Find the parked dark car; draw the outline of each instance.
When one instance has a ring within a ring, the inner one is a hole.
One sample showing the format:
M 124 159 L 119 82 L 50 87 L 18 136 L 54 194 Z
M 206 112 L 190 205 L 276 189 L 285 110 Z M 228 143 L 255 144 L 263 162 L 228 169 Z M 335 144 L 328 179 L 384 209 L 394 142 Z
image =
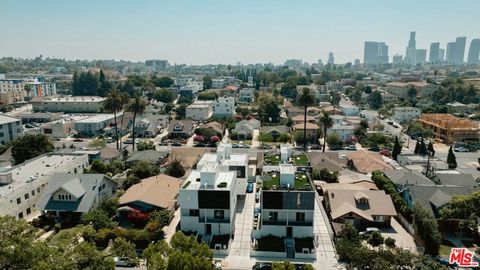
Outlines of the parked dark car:
M 73 141 L 76 142 L 83 142 L 83 139 L 79 138 L 74 138 Z
M 252 182 L 248 182 L 246 190 L 247 193 L 253 193 L 254 186 Z
M 322 146 L 317 144 L 313 144 L 315 145 L 311 145 L 310 148 L 313 150 L 321 150 L 322 148 Z
M 380 149 L 378 146 L 374 145 L 375 146 L 372 146 L 368 149 L 371 151 L 377 152 L 381 150 Z
M 329 148 L 331 150 L 342 150 L 342 147 L 339 145 L 330 145 Z

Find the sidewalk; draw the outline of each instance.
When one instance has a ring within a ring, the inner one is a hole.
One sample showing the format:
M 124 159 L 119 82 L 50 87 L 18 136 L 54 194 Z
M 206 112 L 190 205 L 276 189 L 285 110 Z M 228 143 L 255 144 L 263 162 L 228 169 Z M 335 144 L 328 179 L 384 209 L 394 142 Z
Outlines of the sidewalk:
M 166 239 L 167 243 L 170 243 L 171 239 L 176 232 L 176 229 L 179 223 L 180 219 L 180 208 L 178 208 L 175 212 L 172 220 L 169 225 L 164 227 L 162 230 L 164 233 L 165 241 Z

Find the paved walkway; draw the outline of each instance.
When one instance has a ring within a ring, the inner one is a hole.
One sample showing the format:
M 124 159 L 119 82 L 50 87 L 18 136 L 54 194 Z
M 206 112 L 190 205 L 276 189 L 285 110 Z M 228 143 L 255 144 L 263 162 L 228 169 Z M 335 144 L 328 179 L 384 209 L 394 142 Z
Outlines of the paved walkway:
M 315 269 L 344 269 L 338 262 L 333 244 L 332 238 L 329 236 L 334 234 L 333 233 L 329 223 L 328 219 L 321 203 L 320 197 L 316 193 L 316 200 L 314 218 L 315 216 L 314 225 L 314 230 L 315 240 L 317 241 L 316 254 L 316 260 L 314 264 Z
M 166 243 L 170 243 L 171 239 L 175 233 L 179 222 L 180 222 L 180 208 L 178 208 L 175 212 L 172 220 L 168 226 L 165 226 L 162 230 L 164 233 L 165 240 L 168 242 Z
M 260 142 L 258 141 L 258 137 L 260 133 L 261 132 L 257 129 L 255 129 L 253 133 L 251 148 L 258 148 L 260 146 Z
M 229 254 L 223 263 L 223 269 L 251 269 L 256 261 L 250 258 L 251 242 L 251 232 L 253 225 L 253 220 L 255 201 L 255 193 L 247 193 L 245 199 L 237 200 L 237 208 L 235 218 L 235 224 L 234 239 L 230 245 Z

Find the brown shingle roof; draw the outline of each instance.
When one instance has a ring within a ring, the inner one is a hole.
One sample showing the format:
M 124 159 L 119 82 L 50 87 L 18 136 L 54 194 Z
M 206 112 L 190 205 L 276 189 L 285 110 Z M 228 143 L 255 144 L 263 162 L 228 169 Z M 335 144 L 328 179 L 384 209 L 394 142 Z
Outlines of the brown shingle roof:
M 334 220 L 350 213 L 354 213 L 368 220 L 374 220 L 373 216 L 383 215 L 384 216 L 396 216 L 397 214 L 391 199 L 383 190 L 365 190 L 329 189 L 327 193 L 329 205 L 330 206 L 332 219 Z M 368 204 L 358 202 L 359 198 L 364 198 L 368 199 Z
M 212 150 L 211 148 L 189 147 L 175 147 L 174 149 L 173 147 L 169 156 L 169 162 L 174 160 L 175 159 L 179 160 L 185 168 L 192 168 L 195 163 L 202 157 L 205 152 L 211 152 Z
M 380 154 L 370 152 L 366 150 L 360 150 L 354 152 L 347 155 L 347 160 L 358 172 L 367 174 L 372 172 L 376 170 L 384 171 L 394 169 L 384 161 Z
M 178 195 L 181 184 L 182 183 L 180 179 L 163 174 L 144 179 L 139 183 L 132 186 L 119 198 L 119 205 L 125 205 L 137 201 L 158 207 L 164 209 L 173 209 L 175 204 L 175 199 Z
M 315 129 L 315 130 L 319 128 L 318 125 L 307 122 L 306 125 L 306 129 L 309 130 Z M 293 129 L 296 130 L 303 130 L 304 128 L 304 123 L 301 123 L 293 125 Z
M 221 123 L 214 121 L 212 122 L 210 122 L 201 126 L 201 128 L 207 129 L 211 129 L 219 133 L 222 133 L 223 135 L 223 125 Z

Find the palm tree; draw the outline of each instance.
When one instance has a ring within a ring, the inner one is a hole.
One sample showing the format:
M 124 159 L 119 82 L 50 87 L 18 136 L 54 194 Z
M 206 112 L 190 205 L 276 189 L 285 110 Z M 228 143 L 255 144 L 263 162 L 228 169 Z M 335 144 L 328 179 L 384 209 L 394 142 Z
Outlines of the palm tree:
M 119 142 L 118 130 L 117 121 L 117 114 L 122 108 L 122 102 L 121 95 L 118 91 L 117 89 L 113 89 L 107 94 L 107 98 L 105 101 L 103 106 L 106 111 L 114 114 L 115 133 L 117 149 L 120 149 Z
M 127 106 L 130 101 L 130 96 L 125 92 L 121 92 L 120 94 L 121 104 L 121 108 L 124 109 L 126 105 Z M 123 111 L 121 118 L 120 128 L 122 135 L 123 133 L 123 126 L 125 113 Z M 120 148 L 122 148 L 122 140 L 119 140 L 120 144 Z
M 130 112 L 133 112 L 133 117 L 132 136 L 133 142 L 132 147 L 132 151 L 136 150 L 135 149 L 135 123 L 137 114 L 142 114 L 144 111 L 147 105 L 143 98 L 137 95 L 132 98 L 130 102 L 127 106 L 126 110 Z
M 324 136 L 323 148 L 322 152 L 324 153 L 325 151 L 327 135 L 327 129 L 333 126 L 333 120 L 330 116 L 330 115 L 327 111 L 323 111 L 322 114 L 323 114 L 321 118 L 320 117 L 320 121 L 323 127 L 323 138 Z
M 304 139 L 303 137 L 304 151 L 308 150 L 307 149 L 307 145 L 306 130 L 307 119 L 306 121 L 307 115 L 307 107 L 313 104 L 315 99 L 313 95 L 311 94 L 310 89 L 305 87 L 301 91 L 297 98 L 297 100 L 298 104 L 304 107 Z

